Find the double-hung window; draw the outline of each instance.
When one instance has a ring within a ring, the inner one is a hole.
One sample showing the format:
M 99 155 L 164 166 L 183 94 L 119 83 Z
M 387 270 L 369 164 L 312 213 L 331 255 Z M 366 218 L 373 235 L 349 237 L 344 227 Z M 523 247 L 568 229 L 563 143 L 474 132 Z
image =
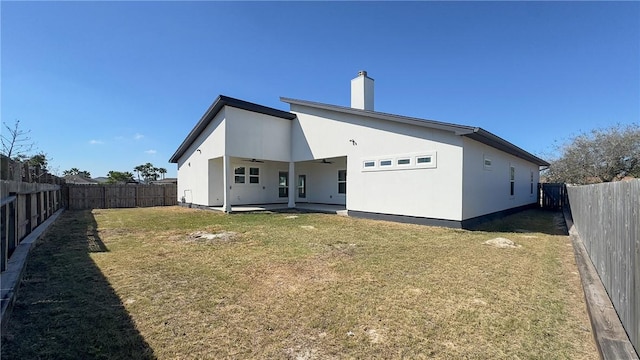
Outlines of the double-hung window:
M 234 170 L 234 182 L 237 184 L 244 184 L 245 182 L 245 167 L 235 167 Z

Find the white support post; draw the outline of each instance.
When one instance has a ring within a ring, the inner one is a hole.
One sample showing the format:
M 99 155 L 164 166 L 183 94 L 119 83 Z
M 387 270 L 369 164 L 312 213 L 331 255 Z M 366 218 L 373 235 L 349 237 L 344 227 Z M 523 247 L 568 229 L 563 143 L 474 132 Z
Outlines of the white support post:
M 223 199 L 223 208 L 226 213 L 231 213 L 231 206 L 230 202 L 231 196 L 230 191 L 231 185 L 230 176 L 231 168 L 230 163 L 230 159 L 228 155 L 223 155 L 223 184 L 224 188 Z
M 293 162 L 289 162 L 289 170 L 288 174 L 289 178 L 288 185 L 288 207 L 290 208 L 294 208 L 295 206 L 295 199 L 297 188 L 297 184 L 295 181 L 295 163 Z

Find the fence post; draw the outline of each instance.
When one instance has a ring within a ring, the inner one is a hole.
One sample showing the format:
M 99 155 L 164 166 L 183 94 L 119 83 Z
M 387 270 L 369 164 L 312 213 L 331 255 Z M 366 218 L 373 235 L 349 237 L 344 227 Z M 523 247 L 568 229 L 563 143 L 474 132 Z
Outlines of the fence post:
M 17 235 L 17 211 L 18 207 L 17 198 L 16 196 L 15 200 L 10 203 L 8 211 L 9 211 L 8 234 L 9 240 L 14 242 L 16 247 L 19 243 L 19 239 Z
M 7 228 L 8 220 L 8 216 L 6 208 L 7 206 L 3 205 L 0 210 L 1 222 L 3 226 L 0 226 L 2 231 L 0 235 L 1 254 L 0 265 L 0 271 L 6 270 L 8 260 L 9 242 Z

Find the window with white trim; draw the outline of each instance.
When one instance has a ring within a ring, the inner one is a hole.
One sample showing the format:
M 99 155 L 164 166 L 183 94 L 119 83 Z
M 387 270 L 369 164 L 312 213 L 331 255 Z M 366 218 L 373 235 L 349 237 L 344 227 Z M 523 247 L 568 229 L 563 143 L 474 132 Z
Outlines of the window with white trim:
M 515 168 L 514 166 L 510 166 L 510 196 L 514 196 L 515 192 Z
M 249 183 L 254 184 L 259 184 L 260 182 L 260 169 L 256 167 L 250 167 L 249 170 Z
M 385 167 L 392 166 L 393 163 L 392 160 L 381 160 L 379 163 L 381 167 Z
M 402 166 L 410 165 L 411 163 L 411 159 L 409 158 L 399 158 L 401 159 L 397 159 L 397 165 Z
M 363 164 L 364 168 L 371 168 L 375 167 L 375 161 L 371 161 L 367 160 L 368 161 L 364 161 Z
M 483 166 L 485 170 L 491 170 L 492 164 L 492 160 L 488 157 L 485 155 L 483 158 Z
M 235 167 L 234 170 L 234 182 L 237 184 L 244 184 L 245 182 L 245 167 Z
M 432 161 L 432 157 L 430 156 L 419 156 L 417 157 L 416 158 L 416 164 L 430 164 Z
M 279 196 L 280 198 L 284 198 L 288 197 L 289 185 L 289 179 L 288 172 L 280 171 L 279 174 Z
M 347 176 L 347 171 L 345 170 L 338 170 L 338 194 L 346 194 Z
M 533 195 L 534 193 L 534 172 L 532 171 L 530 171 L 530 195 Z

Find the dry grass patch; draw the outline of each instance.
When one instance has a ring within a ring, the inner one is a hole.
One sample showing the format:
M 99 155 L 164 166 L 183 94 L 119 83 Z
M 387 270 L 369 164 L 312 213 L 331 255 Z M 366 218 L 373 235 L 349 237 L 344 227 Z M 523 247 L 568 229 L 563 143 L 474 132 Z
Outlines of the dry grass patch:
M 103 334 L 111 334 L 119 321 L 93 322 L 95 337 L 82 335 L 87 346 L 71 347 L 63 353 L 67 358 L 83 358 L 97 353 L 104 358 L 122 358 L 126 351 L 159 358 L 281 358 L 304 359 L 381 358 L 541 358 L 597 359 L 569 241 L 554 224 L 553 214 L 535 211 L 515 215 L 489 227 L 489 231 L 468 231 L 364 220 L 320 214 L 224 214 L 175 207 L 142 209 L 96 210 L 91 213 L 67 212 L 32 255 L 37 266 L 30 266 L 10 328 L 10 339 L 3 342 L 3 354 L 38 354 L 33 345 L 34 341 L 43 349 L 53 344 L 40 336 L 47 326 L 37 305 L 41 301 L 59 301 L 55 288 L 42 292 L 43 287 L 55 286 L 50 280 L 66 272 L 51 261 L 52 254 L 73 262 L 65 251 L 68 246 L 84 250 L 75 254 L 97 276 L 76 280 L 75 287 L 86 290 L 97 286 L 111 292 L 128 330 L 139 337 L 130 347 L 102 345 L 94 352 L 89 351 Z M 87 302 L 88 291 L 71 291 L 77 308 L 56 307 L 63 314 L 73 314 L 84 302 L 95 307 L 100 298 Z M 233 241 L 186 241 L 195 233 L 234 233 Z M 521 248 L 496 248 L 482 243 L 497 236 L 510 239 Z M 89 252 L 87 227 L 102 252 Z M 61 332 L 55 335 L 62 338 L 72 334 Z M 75 227 L 61 225 L 75 221 Z M 48 279 L 29 283 L 29 279 Z

